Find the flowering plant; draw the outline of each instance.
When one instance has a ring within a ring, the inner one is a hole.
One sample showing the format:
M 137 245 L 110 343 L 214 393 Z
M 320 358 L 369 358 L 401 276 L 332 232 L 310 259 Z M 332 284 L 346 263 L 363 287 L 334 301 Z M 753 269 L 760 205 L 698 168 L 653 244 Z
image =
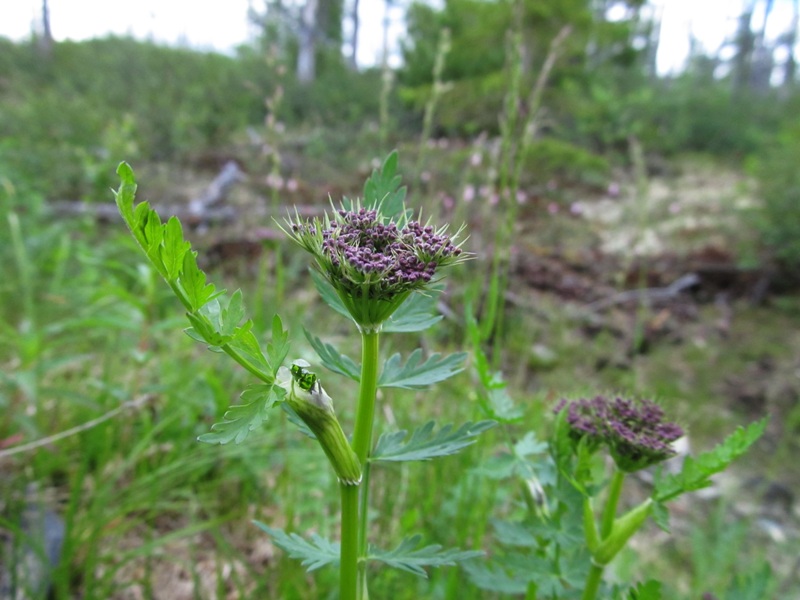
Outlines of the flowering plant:
M 414 350 L 404 363 L 397 353 L 380 365 L 379 339 L 382 333 L 423 331 L 441 319 L 433 314 L 437 291 L 432 286 L 441 275 L 440 270 L 467 259 L 457 239 L 462 230 L 449 237 L 446 226 L 437 228 L 413 219 L 404 204 L 405 192 L 396 173 L 397 155 L 393 152 L 365 183 L 363 199 L 352 201 L 345 199 L 335 213 L 313 221 L 287 220 L 285 232 L 315 259 L 314 283 L 326 304 L 355 323 L 362 340 L 362 359 L 360 365 L 310 333 L 305 334 L 326 369 L 355 381 L 360 386 L 355 403 L 355 425 L 349 441 L 335 413 L 334 402 L 306 361 L 295 360 L 290 367 L 282 366 L 290 351 L 290 337 L 278 315 L 273 318 L 271 341 L 262 347 L 251 320 L 246 320 L 241 291 L 228 295 L 208 282 L 175 216 L 165 224 L 146 201 L 134 206 L 136 185 L 132 170 L 124 163 L 117 169 L 122 181 L 116 196 L 119 211 L 142 250 L 182 303 L 191 326 L 187 333 L 213 350 L 229 355 L 259 381 L 241 394 L 241 404 L 232 406 L 200 441 L 219 444 L 240 443 L 269 417 L 269 409 L 281 404 L 304 433 L 319 444 L 338 477 L 341 496 L 341 540 L 338 545 L 315 535 L 310 542 L 262 523 L 255 523 L 272 536 L 274 543 L 312 569 L 339 563 L 341 600 L 368 599 L 367 562 L 376 561 L 423 576 L 425 567 L 450 565 L 482 554 L 474 551 L 444 550 L 438 545 L 419 546 L 419 536 L 412 536 L 388 551 L 368 543 L 369 479 L 373 464 L 422 460 L 453 454 L 474 442 L 475 437 L 495 424 L 491 420 L 465 424 L 458 428 L 447 425 L 437 430 L 430 422 L 408 435 L 406 431 L 384 433 L 374 442 L 373 429 L 377 388 L 424 389 L 461 371 L 467 354 L 457 353 L 441 358 L 437 353 L 422 361 L 422 350 Z

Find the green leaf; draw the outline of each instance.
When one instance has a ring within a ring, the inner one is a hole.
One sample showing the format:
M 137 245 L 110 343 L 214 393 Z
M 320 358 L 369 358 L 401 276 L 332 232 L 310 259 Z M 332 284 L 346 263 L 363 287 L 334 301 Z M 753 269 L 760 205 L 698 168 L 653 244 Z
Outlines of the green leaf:
M 695 458 L 689 457 L 685 459 L 681 472 L 677 474 L 667 475 L 661 469 L 656 475 L 655 485 L 652 497 L 657 502 L 666 502 L 684 493 L 708 487 L 712 483 L 709 477 L 724 470 L 737 458 L 744 454 L 756 440 L 760 438 L 766 428 L 768 417 L 751 424 L 746 428 L 740 427 L 712 450 L 702 454 Z
M 403 540 L 395 549 L 387 551 L 379 550 L 370 544 L 368 559 L 379 561 L 395 568 L 424 577 L 428 577 L 423 567 L 453 566 L 459 562 L 476 558 L 484 555 L 483 551 L 463 551 L 456 549 L 442 550 L 441 545 L 430 545 L 418 548 L 421 539 L 421 535 L 414 535 Z
M 446 425 L 434 433 L 435 422 L 431 421 L 414 431 L 408 441 L 404 442 L 408 432 L 404 430 L 393 433 L 385 433 L 379 438 L 370 460 L 376 462 L 422 461 L 454 454 L 475 442 L 477 436 L 496 425 L 493 421 L 468 422 L 454 430 L 452 425 Z
M 228 343 L 228 346 L 233 349 L 252 367 L 263 374 L 267 380 L 273 380 L 277 369 L 274 369 L 264 354 L 254 334 L 251 329 L 252 325 L 252 321 L 248 320 L 245 325 L 237 330 L 235 338 Z
M 481 589 L 493 591 L 509 595 L 525 594 L 530 580 L 530 565 L 532 557 L 518 553 L 507 553 L 502 556 L 502 560 L 498 560 L 490 562 L 482 561 L 472 561 L 464 564 L 463 567 L 472 583 Z
M 304 332 L 307 339 L 321 360 L 324 367 L 335 373 L 345 376 L 357 382 L 360 382 L 360 366 L 347 356 L 339 353 L 337 349 L 330 344 L 322 342 L 319 338 L 312 335 L 309 331 L 304 328 Z
M 436 287 L 423 292 L 415 292 L 409 296 L 383 325 L 382 331 L 395 333 L 406 332 L 415 332 L 422 331 L 431 327 L 442 319 L 441 315 L 436 314 L 438 298 L 442 291 L 443 287 Z
M 180 277 L 179 282 L 190 304 L 190 310 L 194 312 L 199 310 L 214 296 L 216 289 L 214 285 L 206 282 L 206 274 L 198 267 L 196 259 L 197 253 L 193 251 L 187 251 L 184 255 L 183 269 Z
M 165 225 L 163 244 L 161 248 L 161 260 L 165 268 L 168 280 L 173 281 L 178 279 L 183 269 L 184 261 L 184 255 L 189 251 L 191 246 L 189 242 L 184 240 L 181 223 L 175 216 L 172 216 Z
M 772 573 L 769 564 L 764 564 L 760 570 L 750 575 L 737 575 L 726 592 L 723 600 L 761 600 L 768 597 L 767 591 L 772 578 Z
M 665 532 L 670 533 L 669 513 L 666 505 L 660 502 L 654 502 L 651 515 L 657 526 Z
M 290 347 L 288 330 L 284 330 L 282 322 L 279 316 L 275 314 L 272 321 L 272 336 L 270 341 L 267 346 L 267 357 L 272 369 L 273 376 L 275 375 L 288 354 Z
M 402 179 L 397 173 L 398 157 L 397 151 L 393 151 L 385 160 L 380 169 L 375 170 L 365 183 L 363 195 L 363 204 L 366 209 L 380 207 L 381 214 L 390 218 L 400 215 L 404 210 L 404 204 L 407 188 L 400 186 Z
M 339 297 L 336 291 L 333 287 L 321 273 L 315 269 L 310 269 L 312 280 L 320 295 L 324 302 L 337 312 L 350 320 L 353 319 Z
M 481 347 L 480 330 L 469 306 L 466 312 L 467 330 L 472 343 L 474 359 L 474 367 L 485 393 L 479 395 L 479 400 L 483 409 L 488 417 L 501 423 L 512 423 L 521 419 L 523 415 L 522 407 L 516 406 L 507 389 L 507 385 L 501 372 L 492 370 L 487 357 Z
M 643 583 L 639 583 L 636 587 L 630 590 L 628 594 L 628 600 L 662 600 L 662 584 L 659 582 L 654 580 L 650 580 Z
M 338 564 L 340 559 L 340 544 L 332 542 L 316 534 L 311 534 L 311 541 L 308 541 L 299 535 L 294 533 L 288 534 L 280 529 L 272 528 L 258 521 L 253 523 L 271 536 L 274 544 L 284 550 L 291 558 L 300 559 L 302 564 L 310 572 L 318 569 L 324 566 Z
M 271 385 L 258 384 L 248 388 L 239 396 L 243 404 L 231 406 L 223 417 L 223 421 L 213 425 L 210 432 L 199 436 L 198 441 L 215 444 L 226 444 L 232 441 L 237 444 L 245 440 L 251 431 L 262 424 L 268 417 L 267 411 L 283 399 L 285 392 L 282 388 Z
M 120 187 L 115 194 L 115 201 L 122 217 L 128 227 L 132 230 L 135 223 L 133 207 L 137 187 L 133 171 L 129 164 L 122 162 L 117 169 L 117 173 L 121 181 Z
M 477 474 L 485 476 L 491 479 L 502 479 L 517 476 L 527 480 L 533 478 L 542 480 L 542 473 L 537 473 L 531 457 L 546 452 L 549 447 L 547 443 L 539 441 L 534 432 L 528 432 L 524 437 L 513 445 L 511 453 L 505 453 L 489 458 L 479 467 L 474 470 Z M 541 468 L 546 463 L 538 459 L 537 463 Z
M 439 353 L 432 354 L 425 362 L 421 362 L 422 356 L 422 349 L 416 349 L 411 353 L 405 365 L 401 364 L 401 354 L 394 354 L 385 363 L 378 382 L 378 387 L 390 387 L 414 390 L 425 389 L 431 385 L 447 379 L 463 370 L 467 354 L 463 352 L 457 353 L 441 358 Z

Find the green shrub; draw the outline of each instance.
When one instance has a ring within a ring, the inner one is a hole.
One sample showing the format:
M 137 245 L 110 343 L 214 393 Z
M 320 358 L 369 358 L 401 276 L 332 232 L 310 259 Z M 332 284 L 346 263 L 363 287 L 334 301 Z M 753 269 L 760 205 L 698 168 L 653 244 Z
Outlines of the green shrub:
M 762 203 L 757 212 L 756 222 L 764 245 L 773 257 L 784 266 L 790 269 L 800 266 L 800 168 L 798 168 L 798 158 L 800 154 L 800 127 L 795 126 L 784 133 L 775 144 L 764 152 L 757 160 L 755 170 L 759 186 Z

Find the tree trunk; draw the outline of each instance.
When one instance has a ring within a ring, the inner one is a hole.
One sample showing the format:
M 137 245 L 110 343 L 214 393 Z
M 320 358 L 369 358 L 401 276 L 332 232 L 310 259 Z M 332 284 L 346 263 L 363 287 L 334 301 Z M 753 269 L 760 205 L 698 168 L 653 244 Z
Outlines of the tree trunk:
M 306 0 L 301 19 L 297 65 L 297 78 L 300 83 L 309 83 L 313 81 L 315 77 L 316 63 L 316 21 L 318 0 Z
M 359 0 L 353 0 L 352 15 L 352 25 L 351 50 L 349 61 L 352 68 L 357 70 L 357 52 L 358 46 L 359 24 L 359 16 L 358 12 L 359 8 Z
M 40 51 L 44 56 L 49 57 L 51 53 L 54 42 L 51 29 L 48 0 L 42 0 L 42 37 L 39 43 Z

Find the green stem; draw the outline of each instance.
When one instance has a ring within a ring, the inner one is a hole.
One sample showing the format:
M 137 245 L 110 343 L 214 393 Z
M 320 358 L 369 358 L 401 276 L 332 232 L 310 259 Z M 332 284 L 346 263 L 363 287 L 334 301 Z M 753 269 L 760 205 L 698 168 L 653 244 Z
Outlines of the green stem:
M 600 535 L 603 540 L 609 536 L 613 528 L 617 510 L 624 482 L 625 473 L 619 469 L 615 469 L 610 485 L 608 498 L 605 505 L 601 523 Z
M 340 573 L 340 600 L 367 600 L 368 596 L 366 578 L 367 528 L 369 489 L 369 468 L 368 459 L 371 446 L 378 378 L 379 332 L 370 330 L 362 330 L 362 366 L 360 382 L 360 388 L 352 446 L 362 467 L 362 483 L 358 486 L 352 486 L 353 492 L 342 490 L 342 551 Z M 349 541 L 345 549 L 345 540 Z
M 593 564 L 589 573 L 581 600 L 595 600 L 602 578 L 604 568 Z
M 354 600 L 358 597 L 357 592 L 359 545 L 358 531 L 359 521 L 359 486 L 350 485 L 340 482 L 341 499 L 342 503 L 341 526 L 340 586 L 340 600 Z

